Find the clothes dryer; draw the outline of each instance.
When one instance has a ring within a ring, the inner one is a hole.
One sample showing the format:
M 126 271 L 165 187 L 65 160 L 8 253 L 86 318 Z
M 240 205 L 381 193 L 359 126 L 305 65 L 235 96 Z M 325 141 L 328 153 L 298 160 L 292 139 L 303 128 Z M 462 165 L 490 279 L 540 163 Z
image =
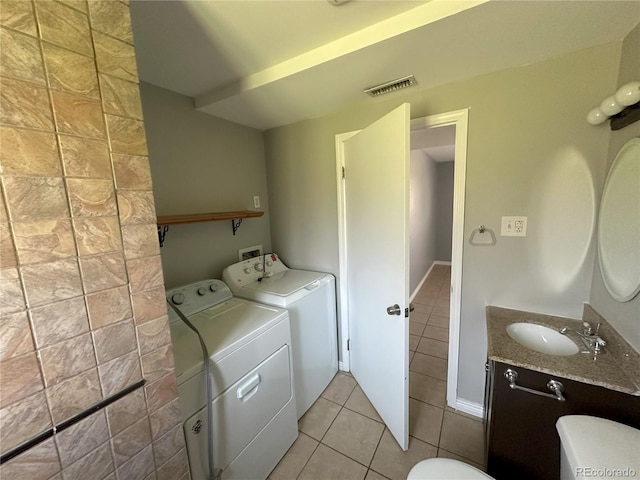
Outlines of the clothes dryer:
M 318 398 L 338 371 L 337 334 L 335 280 L 332 274 L 288 268 L 276 254 L 271 253 L 236 263 L 223 270 L 223 278 L 235 296 L 259 302 L 263 304 L 285 308 L 289 311 L 291 329 L 294 379 L 297 416 L 300 418 Z
M 188 321 L 200 332 L 210 355 L 210 375 L 212 379 L 212 432 L 215 472 L 222 470 L 221 479 L 265 479 L 290 447 L 298 435 L 294 395 L 289 317 L 285 309 L 267 306 L 234 297 L 228 287 L 221 280 L 205 280 L 166 291 L 168 301 L 179 308 Z M 192 480 L 209 479 L 208 454 L 207 392 L 203 356 L 198 337 L 170 307 L 169 318 L 183 425 Z

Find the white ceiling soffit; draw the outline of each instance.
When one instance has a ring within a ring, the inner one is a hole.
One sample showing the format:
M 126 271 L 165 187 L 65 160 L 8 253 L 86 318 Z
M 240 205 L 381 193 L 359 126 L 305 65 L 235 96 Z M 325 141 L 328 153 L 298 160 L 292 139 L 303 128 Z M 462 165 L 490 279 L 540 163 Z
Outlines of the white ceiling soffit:
M 495 71 L 541 61 L 592 46 L 621 40 L 640 20 L 640 1 L 582 0 L 565 1 L 435 0 L 423 2 L 353 0 L 337 8 L 324 0 L 290 1 L 259 0 L 164 2 L 137 0 L 130 2 L 140 78 L 144 81 L 193 97 L 198 110 L 262 130 L 332 113 L 346 106 L 379 101 L 362 93 L 363 88 L 413 73 L 419 85 L 411 88 L 428 88 Z
M 352 33 L 423 4 L 426 0 L 363 1 L 353 0 L 347 5 L 335 6 L 323 0 L 172 0 L 133 0 L 130 4 L 140 75 L 156 81 L 158 85 L 188 96 L 194 97 L 232 83 L 345 37 Z
M 456 129 L 455 125 L 446 125 L 444 126 L 420 128 L 411 131 L 410 140 L 410 147 L 412 150 L 446 146 L 455 144 L 455 135 Z
M 448 146 L 442 146 L 422 149 L 422 151 L 428 155 L 431 159 L 438 163 L 445 162 L 450 162 L 455 160 L 455 148 L 453 144 Z
M 455 125 L 448 125 L 444 126 L 417 129 L 411 131 L 410 140 L 410 146 L 411 150 L 420 150 L 427 154 L 431 159 L 437 162 L 443 162 L 454 161 L 455 153 L 455 135 L 456 129 Z

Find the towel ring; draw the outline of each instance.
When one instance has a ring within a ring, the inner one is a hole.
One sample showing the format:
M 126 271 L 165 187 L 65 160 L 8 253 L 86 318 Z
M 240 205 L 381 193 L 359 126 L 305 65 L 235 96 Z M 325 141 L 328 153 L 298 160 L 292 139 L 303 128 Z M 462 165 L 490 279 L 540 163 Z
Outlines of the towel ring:
M 477 229 L 473 230 L 468 241 L 470 245 L 477 246 L 492 246 L 496 244 L 496 238 L 494 233 L 491 229 L 487 228 L 483 225 L 480 225 Z M 490 242 L 482 241 L 478 241 L 475 237 L 482 235 L 483 237 L 486 232 L 490 235 Z

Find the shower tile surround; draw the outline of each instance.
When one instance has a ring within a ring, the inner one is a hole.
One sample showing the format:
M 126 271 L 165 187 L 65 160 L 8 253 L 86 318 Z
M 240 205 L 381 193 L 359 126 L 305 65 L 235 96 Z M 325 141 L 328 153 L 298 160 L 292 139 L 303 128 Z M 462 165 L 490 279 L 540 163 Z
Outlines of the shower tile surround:
M 2 0 L 0 7 L 0 95 L 0 425 L 0 449 L 3 453 L 143 378 L 146 385 L 4 464 L 0 469 L 2 479 L 90 478 L 179 480 L 188 478 L 184 439 L 182 435 L 155 220 L 155 212 L 127 1 L 56 1 Z

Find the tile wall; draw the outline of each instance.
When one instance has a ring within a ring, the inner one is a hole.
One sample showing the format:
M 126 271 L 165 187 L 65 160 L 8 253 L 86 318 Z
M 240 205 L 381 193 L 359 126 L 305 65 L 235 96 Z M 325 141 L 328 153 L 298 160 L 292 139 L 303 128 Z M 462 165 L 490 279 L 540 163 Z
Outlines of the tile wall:
M 41 0 L 2 0 L 0 7 L 0 170 L 1 176 L 0 219 L 0 449 L 3 453 L 143 378 L 147 385 L 1 466 L 1 479 L 180 479 L 188 477 L 165 304 L 163 280 L 155 222 L 155 213 L 128 5 L 127 1 Z

